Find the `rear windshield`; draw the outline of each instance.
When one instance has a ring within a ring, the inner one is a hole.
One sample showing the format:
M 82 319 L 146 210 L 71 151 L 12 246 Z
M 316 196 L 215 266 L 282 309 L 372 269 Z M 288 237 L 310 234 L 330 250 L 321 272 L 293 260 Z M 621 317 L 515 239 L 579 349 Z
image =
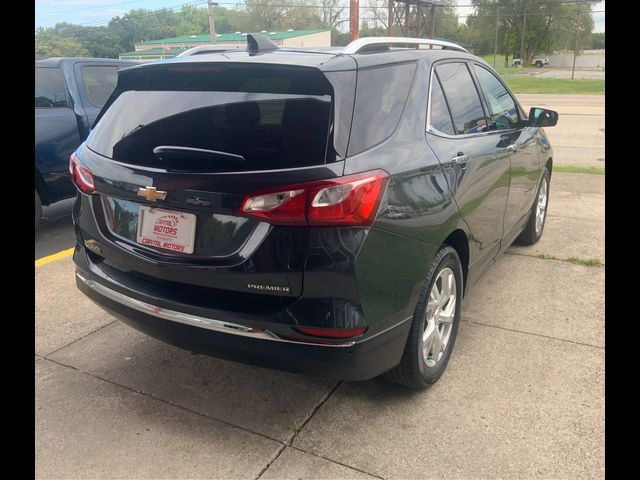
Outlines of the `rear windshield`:
M 222 69 L 218 66 L 207 78 L 204 70 L 164 73 L 149 71 L 137 84 L 130 79 L 120 82 L 116 92 L 87 140 L 87 146 L 101 155 L 126 163 L 178 170 L 241 171 L 289 168 L 325 164 L 330 136 L 332 97 L 330 84 L 323 85 L 317 77 L 308 82 L 298 70 L 292 74 L 284 70 L 267 72 L 263 69 Z

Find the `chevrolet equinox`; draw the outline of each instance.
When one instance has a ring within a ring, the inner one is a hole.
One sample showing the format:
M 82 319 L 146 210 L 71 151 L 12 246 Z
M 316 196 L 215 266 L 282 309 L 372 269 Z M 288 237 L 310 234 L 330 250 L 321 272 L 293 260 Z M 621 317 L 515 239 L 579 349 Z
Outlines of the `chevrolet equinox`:
M 533 245 L 543 233 L 549 195 L 553 153 L 542 127 L 556 125 L 558 113 L 538 107 L 526 113 L 493 68 L 455 44 L 436 40 L 385 37 L 357 39 L 345 47 L 322 49 L 281 49 L 261 35 L 249 34 L 247 50 L 207 51 L 120 70 L 115 89 L 86 140 L 70 158 L 70 173 L 78 191 L 73 213 L 77 242 L 74 254 L 77 287 L 101 307 L 134 328 L 181 348 L 257 365 L 357 381 L 381 375 L 411 388 L 424 389 L 438 380 L 450 359 L 459 326 L 462 298 L 513 241 Z

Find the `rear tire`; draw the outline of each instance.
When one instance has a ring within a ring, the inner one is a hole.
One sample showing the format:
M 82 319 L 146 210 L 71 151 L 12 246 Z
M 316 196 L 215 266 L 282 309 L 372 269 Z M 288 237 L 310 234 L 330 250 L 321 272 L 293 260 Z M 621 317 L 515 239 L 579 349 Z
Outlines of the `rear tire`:
M 42 216 L 42 205 L 40 197 L 36 189 L 35 194 L 35 231 L 37 232 Z
M 515 242 L 521 245 L 532 245 L 538 242 L 543 233 L 546 219 L 549 196 L 550 174 L 548 168 L 545 167 L 535 200 L 530 213 L 529 219 L 525 228 Z
M 427 389 L 439 379 L 447 366 L 455 341 L 459 325 L 461 304 L 463 289 L 463 278 L 460 260 L 455 249 L 445 245 L 436 254 L 429 268 L 413 318 L 411 327 L 401 361 L 397 366 L 384 374 L 385 378 L 395 383 L 417 390 Z
M 541 61 L 537 61 L 536 63 L 536 67 L 541 68 L 543 65 Z

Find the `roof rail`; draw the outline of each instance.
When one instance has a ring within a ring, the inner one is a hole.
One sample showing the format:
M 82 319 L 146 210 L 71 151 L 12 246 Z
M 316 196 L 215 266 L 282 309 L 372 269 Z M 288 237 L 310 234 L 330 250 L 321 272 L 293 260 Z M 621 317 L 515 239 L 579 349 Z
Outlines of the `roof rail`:
M 409 45 L 420 45 L 439 46 L 444 49 L 449 49 L 469 53 L 466 49 L 454 43 L 450 42 L 430 39 L 401 37 L 364 37 L 351 42 L 343 49 L 341 53 L 346 54 L 354 54 L 359 52 L 366 47 L 374 45 L 388 45 L 392 44 Z
M 206 44 L 204 45 L 196 46 L 184 51 L 179 53 L 176 57 L 188 56 L 201 54 L 208 53 L 219 53 L 232 50 L 240 50 L 241 46 L 229 45 Z

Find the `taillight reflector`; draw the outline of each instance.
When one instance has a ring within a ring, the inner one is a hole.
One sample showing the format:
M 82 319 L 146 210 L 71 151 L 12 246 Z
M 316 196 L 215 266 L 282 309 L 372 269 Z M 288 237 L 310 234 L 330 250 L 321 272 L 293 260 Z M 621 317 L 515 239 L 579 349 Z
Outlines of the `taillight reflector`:
M 95 192 L 95 187 L 94 178 L 91 172 L 85 167 L 81 165 L 76 154 L 74 153 L 70 155 L 69 164 L 69 168 L 72 182 L 82 191 L 89 194 Z
M 366 226 L 373 223 L 388 180 L 388 174 L 381 169 L 359 174 L 286 186 L 259 191 L 245 196 L 241 202 L 240 213 L 246 216 L 255 217 L 279 225 L 341 226 L 346 225 L 355 226 L 359 225 Z
M 362 334 L 366 331 L 366 328 L 340 329 L 334 329 L 310 327 L 292 327 L 301 333 L 312 336 L 328 338 L 348 338 L 358 336 Z

